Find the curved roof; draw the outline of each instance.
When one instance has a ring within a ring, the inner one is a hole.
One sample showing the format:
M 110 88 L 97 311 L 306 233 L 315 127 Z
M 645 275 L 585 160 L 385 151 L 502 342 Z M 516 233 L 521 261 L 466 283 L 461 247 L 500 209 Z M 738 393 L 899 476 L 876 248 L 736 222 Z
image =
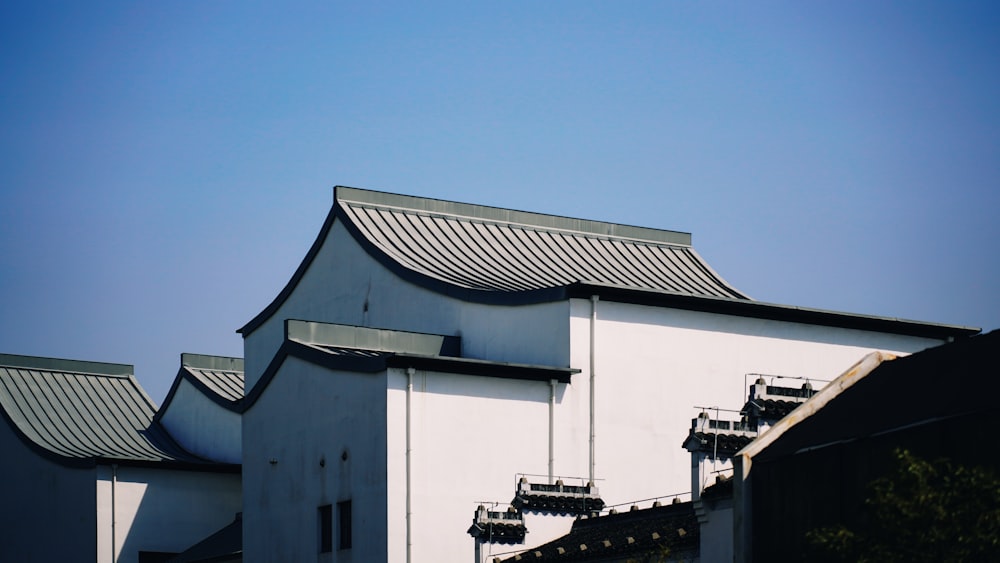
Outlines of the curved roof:
M 692 249 L 690 234 L 387 193 L 340 186 L 335 187 L 334 204 L 311 248 L 284 288 L 268 306 L 236 332 L 247 336 L 270 318 L 290 296 L 321 250 L 335 222 L 339 221 L 366 252 L 403 279 L 429 290 L 467 301 L 510 305 L 535 303 L 596 295 L 609 300 L 724 314 L 943 339 L 979 333 L 977 328 L 795 307 L 755 301 L 726 282 Z
M 204 460 L 183 450 L 153 418 L 157 409 L 132 375 L 132 366 L 0 354 L 0 410 L 15 432 L 34 450 L 63 464 L 80 465 L 103 461 L 151 463 L 207 464 Z
M 244 394 L 244 360 L 239 358 L 183 353 L 181 357 L 181 367 L 157 415 L 158 420 L 168 410 L 173 401 L 181 381 L 187 381 L 198 391 L 223 408 L 237 413 L 241 411 Z
M 490 292 L 521 292 L 563 287 L 580 282 L 607 284 L 627 288 L 660 290 L 690 295 L 748 299 L 714 272 L 691 247 L 688 234 L 413 197 L 347 188 L 336 188 L 337 213 L 359 239 L 392 265 L 435 281 L 463 289 Z

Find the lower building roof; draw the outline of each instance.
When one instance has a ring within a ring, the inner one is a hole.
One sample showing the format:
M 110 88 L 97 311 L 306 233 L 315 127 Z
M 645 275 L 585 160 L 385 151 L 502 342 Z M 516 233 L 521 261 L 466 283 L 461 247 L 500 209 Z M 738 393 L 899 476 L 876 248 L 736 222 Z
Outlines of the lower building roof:
M 641 555 L 664 554 L 675 555 L 697 551 L 700 539 L 700 528 L 691 501 L 625 512 L 576 520 L 569 534 L 501 561 L 505 563 L 518 562 L 581 561 L 620 561 L 627 557 L 637 557 Z
M 234 466 L 214 464 L 184 451 L 154 419 L 156 407 L 134 378 L 131 365 L 89 362 L 0 354 L 0 410 L 6 423 L 34 451 L 63 465 L 84 466 L 102 462 L 183 466 L 192 468 L 232 470 Z

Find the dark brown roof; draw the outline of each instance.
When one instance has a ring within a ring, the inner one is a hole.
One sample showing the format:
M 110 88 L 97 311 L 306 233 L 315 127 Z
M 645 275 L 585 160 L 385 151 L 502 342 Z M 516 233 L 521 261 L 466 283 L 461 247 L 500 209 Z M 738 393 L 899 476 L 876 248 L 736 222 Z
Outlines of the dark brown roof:
M 670 552 L 674 554 L 696 551 L 699 545 L 700 529 L 692 504 L 688 502 L 576 520 L 568 535 L 503 560 L 504 563 L 518 561 L 536 562 L 561 561 L 594 561 L 617 560 L 621 557 Z
M 696 451 L 715 452 L 726 457 L 730 457 L 756 438 L 752 436 L 732 434 L 696 432 L 692 430 L 682 446 L 691 451 Z

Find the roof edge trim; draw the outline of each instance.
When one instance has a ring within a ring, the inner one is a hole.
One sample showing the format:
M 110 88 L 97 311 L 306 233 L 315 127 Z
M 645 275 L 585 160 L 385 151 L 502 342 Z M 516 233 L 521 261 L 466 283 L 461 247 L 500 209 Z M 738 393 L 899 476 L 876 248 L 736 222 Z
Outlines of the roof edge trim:
M 866 377 L 884 362 L 895 360 L 897 356 L 884 352 L 876 351 L 868 354 L 840 375 L 816 394 L 783 418 L 755 440 L 739 451 L 736 455 L 750 460 L 780 438 L 788 430 L 807 419 L 845 391 Z
M 460 355 L 461 339 L 455 336 L 350 325 L 290 319 L 285 319 L 285 335 L 287 339 L 309 344 L 316 344 L 388 352 L 397 352 L 433 355 L 456 356 Z
M 567 298 L 587 298 L 596 294 L 603 300 L 625 303 L 672 308 L 762 319 L 877 332 L 942 340 L 972 336 L 981 332 L 980 328 L 860 314 L 721 297 L 690 295 L 647 289 L 628 288 L 592 282 L 579 282 L 566 288 Z
M 122 364 L 33 356 L 29 356 L 10 354 L 0 354 L 0 366 L 27 369 L 98 375 L 119 376 L 127 376 L 134 375 L 134 365 Z
M 658 229 L 525 211 L 377 191 L 337 185 L 335 189 L 335 200 L 373 206 L 403 209 L 428 214 L 476 219 L 493 222 L 499 222 L 548 230 L 557 230 L 604 237 L 638 239 L 642 241 L 673 245 L 691 246 L 691 234 L 686 232 Z
M 267 321 L 280 307 L 286 301 L 307 271 L 323 246 L 334 223 L 336 206 L 334 205 L 330 210 L 315 240 L 303 259 L 285 286 L 273 300 L 259 313 L 242 327 L 236 331 L 245 338 Z
M 220 371 L 244 371 L 244 358 L 187 353 L 181 353 L 181 365 L 198 369 L 204 369 Z

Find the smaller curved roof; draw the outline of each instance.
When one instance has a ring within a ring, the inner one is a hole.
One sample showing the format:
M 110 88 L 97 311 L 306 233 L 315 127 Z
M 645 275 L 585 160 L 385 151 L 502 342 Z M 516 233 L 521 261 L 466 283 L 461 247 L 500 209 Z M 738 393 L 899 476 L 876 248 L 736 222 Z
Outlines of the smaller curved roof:
M 181 367 L 160 409 L 160 415 L 166 411 L 172 403 L 181 381 L 187 381 L 201 393 L 220 406 L 233 412 L 241 412 L 244 395 L 244 360 L 240 358 L 184 353 L 181 356 Z
M 7 422 L 29 447 L 51 459 L 67 465 L 84 465 L 102 461 L 143 464 L 148 463 L 193 464 L 204 465 L 210 463 L 183 450 L 154 419 L 156 407 L 135 379 L 130 365 L 101 363 L 0 354 L 0 410 Z

